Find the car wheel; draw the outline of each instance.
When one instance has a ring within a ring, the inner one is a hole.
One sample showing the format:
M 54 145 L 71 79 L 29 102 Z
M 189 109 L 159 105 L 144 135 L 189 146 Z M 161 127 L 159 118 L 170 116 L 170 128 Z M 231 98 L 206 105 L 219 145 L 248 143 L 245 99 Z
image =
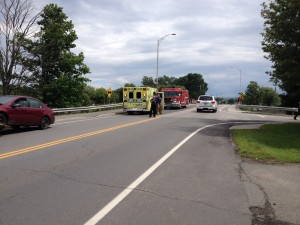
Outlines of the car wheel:
M 43 130 L 48 128 L 50 124 L 50 122 L 49 118 L 45 116 L 45 117 L 42 118 L 39 125 L 39 128 Z
M 12 128 L 15 129 L 19 129 L 21 127 L 18 125 L 12 125 Z
M 0 124 L 1 124 L 5 125 L 7 122 L 6 116 L 5 115 L 1 113 L 0 116 Z
M 0 114 L 0 130 L 3 130 L 4 129 L 7 122 L 6 116 L 4 114 Z

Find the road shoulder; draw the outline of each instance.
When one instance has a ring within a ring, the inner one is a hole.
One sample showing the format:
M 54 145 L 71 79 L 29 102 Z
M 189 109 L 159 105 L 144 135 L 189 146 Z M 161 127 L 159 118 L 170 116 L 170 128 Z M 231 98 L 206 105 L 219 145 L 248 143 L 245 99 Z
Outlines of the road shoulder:
M 282 224 L 289 225 L 300 224 L 300 178 L 300 164 L 269 164 L 246 158 L 242 158 L 242 162 L 240 166 L 243 173 L 243 180 L 245 181 L 246 189 L 250 204 L 254 206 L 250 209 L 257 220 L 258 224 L 265 224 L 266 220 L 272 222 L 266 224 Z M 258 129 L 264 124 L 252 124 L 248 125 L 239 125 L 231 127 L 230 129 Z M 237 148 L 231 138 L 232 144 L 235 150 Z

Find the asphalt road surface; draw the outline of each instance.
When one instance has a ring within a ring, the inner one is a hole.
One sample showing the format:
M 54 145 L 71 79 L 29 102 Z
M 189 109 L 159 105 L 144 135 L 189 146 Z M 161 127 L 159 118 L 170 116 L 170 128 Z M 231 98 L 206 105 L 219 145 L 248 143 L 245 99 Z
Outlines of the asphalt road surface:
M 204 112 L 198 114 L 194 106 L 179 110 L 168 110 L 154 118 L 150 118 L 146 115 L 130 115 L 112 112 L 103 112 L 62 116 L 57 116 L 55 124 L 43 131 L 33 128 L 26 128 L 16 131 L 9 129 L 0 132 L 0 225 L 59 225 L 125 224 L 138 225 L 172 225 L 176 224 L 233 225 L 260 224 L 254 211 L 265 196 L 245 178 L 240 157 L 236 154 L 230 139 L 229 127 L 237 125 L 258 124 L 268 122 L 292 122 L 290 117 L 249 114 L 235 111 L 234 106 L 220 105 L 217 113 Z

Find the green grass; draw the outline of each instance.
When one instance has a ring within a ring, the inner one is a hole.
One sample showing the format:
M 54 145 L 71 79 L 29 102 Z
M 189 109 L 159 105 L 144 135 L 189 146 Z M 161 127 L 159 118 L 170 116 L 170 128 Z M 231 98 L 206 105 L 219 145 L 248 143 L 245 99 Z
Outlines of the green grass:
M 239 152 L 242 157 L 251 158 L 261 161 L 272 163 L 300 163 L 300 123 L 288 123 L 284 124 L 267 124 L 263 125 L 260 129 L 248 129 L 250 130 L 235 129 L 231 130 L 232 134 L 233 140 L 237 146 Z

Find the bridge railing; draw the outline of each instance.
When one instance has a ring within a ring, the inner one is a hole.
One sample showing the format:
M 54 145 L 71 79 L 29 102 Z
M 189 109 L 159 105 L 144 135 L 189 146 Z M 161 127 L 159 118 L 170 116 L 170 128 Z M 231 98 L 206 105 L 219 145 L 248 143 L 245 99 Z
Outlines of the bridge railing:
M 281 107 L 268 106 L 256 105 L 249 105 L 237 104 L 236 107 L 237 108 L 241 110 L 261 111 L 263 111 L 271 113 L 288 113 L 293 114 L 291 113 L 297 112 L 297 108 Z
M 123 103 L 118 103 L 114 104 L 100 105 L 81 107 L 77 107 L 63 108 L 54 108 L 52 109 L 55 115 L 68 114 L 75 113 L 90 112 L 103 111 L 108 110 L 119 109 L 123 107 Z
M 123 103 L 117 103 L 115 104 L 100 105 L 81 107 L 60 108 L 58 108 L 52 109 L 55 115 L 66 114 L 76 113 L 87 112 L 103 111 L 107 110 L 120 109 L 123 107 Z M 254 105 L 249 105 L 237 104 L 236 107 L 237 108 L 241 110 L 247 110 L 256 111 L 258 112 L 263 111 L 271 113 L 292 113 L 297 112 L 297 108 L 281 107 L 268 106 Z

